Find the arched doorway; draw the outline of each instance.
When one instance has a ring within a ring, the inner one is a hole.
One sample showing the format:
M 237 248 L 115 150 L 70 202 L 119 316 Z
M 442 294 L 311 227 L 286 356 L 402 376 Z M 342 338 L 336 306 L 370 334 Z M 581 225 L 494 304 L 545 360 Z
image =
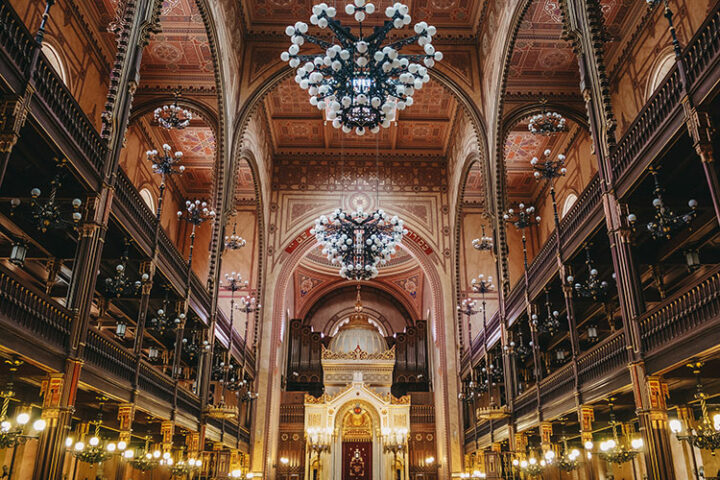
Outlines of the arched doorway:
M 373 448 L 373 428 L 371 415 L 361 405 L 357 404 L 347 412 L 342 420 L 341 440 L 342 444 L 342 480 L 368 480 L 373 478 Z

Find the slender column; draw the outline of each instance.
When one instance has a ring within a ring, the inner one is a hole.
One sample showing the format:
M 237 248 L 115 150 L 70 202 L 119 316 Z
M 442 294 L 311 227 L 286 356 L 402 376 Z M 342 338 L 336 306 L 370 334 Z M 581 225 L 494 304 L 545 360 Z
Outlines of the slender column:
M 144 274 L 148 274 L 148 280 L 142 284 L 141 291 L 141 295 L 136 328 L 133 351 L 136 356 L 138 356 L 138 365 L 140 360 L 142 348 L 148 308 L 149 307 L 150 295 L 152 289 L 155 270 L 155 266 L 154 262 L 143 262 L 140 267 L 140 275 Z
M 67 306 L 74 312 L 68 348 L 68 358 L 64 375 L 64 387 L 60 396 L 58 409 L 63 413 L 58 418 L 55 430 L 63 432 L 69 427 L 70 413 L 73 408 L 94 293 L 103 245 L 110 214 L 118 163 L 123 144 L 135 89 L 138 83 L 139 68 L 142 52 L 157 22 L 161 5 L 160 0 L 126 0 L 119 15 L 116 29 L 118 48 L 103 118 L 102 136 L 107 142 L 107 153 L 104 160 L 102 188 L 98 195 L 86 204 L 85 223 L 81 226 Z M 64 438 L 46 433 L 45 440 L 39 444 L 34 480 L 60 480 L 64 455 Z M 52 0 L 47 5 L 40 32 L 44 29 Z
M 648 462 L 648 477 L 652 480 L 671 480 L 675 479 L 671 456 L 665 437 L 657 434 L 650 412 L 654 409 L 649 392 L 642 357 L 642 344 L 637 319 L 645 310 L 639 274 L 633 257 L 624 213 L 618 200 L 614 187 L 615 180 L 612 173 L 611 155 L 616 146 L 615 131 L 616 124 L 609 94 L 609 84 L 604 64 L 602 35 L 604 18 L 598 0 L 565 0 L 562 4 L 565 20 L 566 33 L 572 41 L 578 58 L 581 82 L 580 86 L 586 105 L 602 183 L 604 211 L 619 295 L 635 401 L 643 430 Z
M 578 412 L 578 416 L 580 427 L 581 440 L 583 447 L 589 442 L 593 442 L 592 423 L 595 420 L 593 407 L 588 405 L 579 406 Z M 595 480 L 595 473 L 593 466 L 592 458 L 588 458 L 587 451 L 581 450 L 579 471 L 581 480 Z

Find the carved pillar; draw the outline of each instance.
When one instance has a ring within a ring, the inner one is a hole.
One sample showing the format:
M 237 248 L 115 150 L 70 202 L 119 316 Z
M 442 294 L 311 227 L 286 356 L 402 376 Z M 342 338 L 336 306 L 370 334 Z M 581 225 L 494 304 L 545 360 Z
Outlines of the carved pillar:
M 69 433 L 81 363 L 79 362 L 68 361 L 67 373 L 50 373 L 41 385 L 41 393 L 43 400 L 42 416 L 46 421 L 46 427 L 39 437 L 33 480 L 59 479 L 62 473 L 63 462 L 65 453 L 65 440 Z
M 675 480 L 675 473 L 671 448 L 666 399 L 669 394 L 667 384 L 658 376 L 646 376 L 643 362 L 636 362 L 630 365 L 630 370 L 634 385 L 642 386 L 640 390 L 635 392 L 636 412 L 639 418 L 640 430 L 643 437 L 645 462 L 650 478 L 666 480 Z
M 162 438 L 161 449 L 163 453 L 171 452 L 172 448 L 173 438 L 175 431 L 175 425 L 174 421 L 163 421 L 161 425 L 161 436 Z
M 21 128 L 24 126 L 30 106 L 30 101 L 34 91 L 33 86 L 27 85 L 24 95 L 12 95 L 2 99 L 0 102 L 0 187 L 2 186 L 8 163 L 14 146 L 18 141 Z
M 117 416 L 119 427 L 119 436 L 118 441 L 124 441 L 129 444 L 132 430 L 132 424 L 134 419 L 135 409 L 135 404 L 131 403 L 121 403 L 118 408 L 118 416 Z
M 593 442 L 592 423 L 595 419 L 593 406 L 585 405 L 578 408 L 578 412 L 581 440 L 583 447 L 589 442 Z M 584 450 L 581 450 L 579 473 L 582 480 L 595 480 L 595 472 L 593 465 L 592 458 L 588 458 L 588 452 Z
M 542 422 L 540 425 L 540 429 L 541 447 L 543 455 L 552 449 L 552 442 L 551 438 L 553 433 L 553 426 L 551 422 Z
M 191 432 L 186 435 L 186 442 L 187 452 L 188 458 L 193 458 L 198 459 L 200 450 L 200 433 L 196 432 Z

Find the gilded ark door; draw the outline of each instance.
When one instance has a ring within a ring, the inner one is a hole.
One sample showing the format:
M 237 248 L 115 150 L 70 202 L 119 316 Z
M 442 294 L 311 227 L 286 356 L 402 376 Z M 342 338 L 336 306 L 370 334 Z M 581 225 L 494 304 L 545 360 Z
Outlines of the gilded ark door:
M 345 441 L 343 444 L 343 480 L 372 480 L 372 442 L 368 441 Z

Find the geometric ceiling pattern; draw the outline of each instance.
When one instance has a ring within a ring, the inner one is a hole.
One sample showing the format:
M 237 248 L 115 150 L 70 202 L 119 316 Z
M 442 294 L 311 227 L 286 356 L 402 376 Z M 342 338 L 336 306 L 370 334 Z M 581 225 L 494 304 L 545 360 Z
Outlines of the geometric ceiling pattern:
M 473 35 L 479 23 L 480 7 L 482 2 L 478 0 L 406 0 L 413 23 L 425 21 L 438 27 L 438 37 L 448 33 L 450 29 L 455 34 Z M 314 0 L 248 0 L 242 2 L 246 26 L 250 32 L 275 33 L 284 31 L 285 26 L 300 21 L 308 22 L 311 12 L 312 6 L 321 2 Z M 393 5 L 396 0 L 378 0 L 373 2 L 376 7 L 376 13 L 368 16 L 365 25 L 373 26 L 385 19 L 384 12 L 387 7 Z M 344 11 L 345 0 L 337 4 L 338 13 L 337 18 L 345 25 L 358 25 Z
M 403 111 L 398 111 L 396 119 L 389 128 L 382 128 L 378 134 L 367 133 L 363 136 L 344 134 L 341 130 L 333 128 L 330 122 L 326 122 L 322 112 L 310 104 L 308 94 L 290 77 L 278 84 L 265 98 L 265 111 L 269 124 L 274 154 L 328 154 L 341 152 L 354 153 L 411 154 L 421 156 L 446 155 L 456 116 L 458 104 L 454 96 L 436 81 L 431 81 L 414 94 L 414 104 Z
M 163 88 L 192 87 L 212 90 L 215 86 L 214 67 L 208 39 L 204 23 L 194 0 L 164 0 L 160 18 L 161 32 L 150 37 L 150 41 L 144 51 L 141 69 L 141 86 L 146 87 L 159 87 Z
M 576 58 L 569 42 L 562 39 L 562 17 L 558 0 L 536 0 L 531 4 L 522 20 L 511 57 L 507 88 L 508 94 L 535 93 L 579 93 L 579 77 Z

